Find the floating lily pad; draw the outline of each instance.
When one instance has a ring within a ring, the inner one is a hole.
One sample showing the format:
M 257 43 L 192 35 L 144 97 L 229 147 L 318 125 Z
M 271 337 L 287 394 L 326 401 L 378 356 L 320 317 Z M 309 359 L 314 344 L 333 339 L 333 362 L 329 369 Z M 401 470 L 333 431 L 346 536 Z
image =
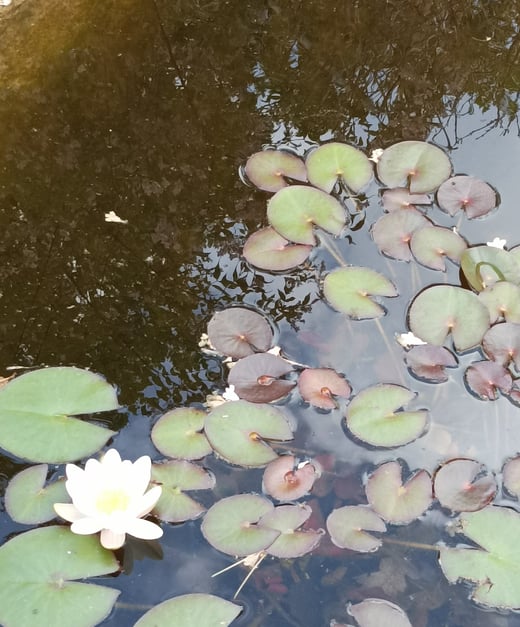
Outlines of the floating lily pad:
M 61 463 L 73 461 L 94 454 L 114 435 L 113 431 L 69 416 L 89 414 L 118 409 L 116 390 L 102 377 L 89 371 L 71 367 L 55 367 L 33 371 L 19 376 L 0 388 L 0 447 L 17 456 L 35 462 Z
M 250 235 L 244 245 L 243 254 L 246 260 L 252 265 L 260 269 L 265 270 L 281 272 L 294 268 L 300 265 L 308 258 L 313 246 L 301 244 L 292 244 L 271 227 L 266 227 Z
M 483 360 L 473 363 L 466 369 L 464 377 L 466 385 L 471 393 L 481 400 L 496 400 L 498 397 L 498 390 L 507 395 L 510 391 L 512 386 L 512 378 L 510 373 L 501 365 L 493 361 Z
M 117 570 L 119 566 L 112 552 L 102 548 L 97 537 L 75 535 L 66 527 L 52 526 L 26 532 L 17 536 L 0 547 L 0 624 L 10 627 L 45 627 L 63 625 L 73 625 L 77 627 L 91 627 L 103 621 L 109 615 L 120 591 L 103 586 L 73 581 L 107 574 Z
M 371 552 L 375 551 L 380 547 L 382 543 L 381 539 L 367 532 L 371 531 L 380 532 L 386 532 L 386 526 L 384 522 L 373 510 L 366 506 L 360 505 L 354 506 L 345 506 L 333 510 L 327 519 L 326 525 L 332 541 L 338 547 L 360 552 Z
M 500 281 L 486 288 L 479 293 L 480 300 L 485 304 L 489 311 L 491 323 L 495 322 L 502 318 L 511 323 L 520 323 L 520 286 L 514 284 L 506 281 Z
M 181 522 L 198 518 L 205 511 L 205 507 L 185 493 L 185 491 L 211 489 L 215 486 L 215 477 L 203 468 L 186 460 L 175 460 L 161 464 L 152 464 L 152 481 L 162 486 L 162 492 L 159 500 L 153 510 L 154 515 L 167 522 Z
M 311 516 L 312 510 L 309 506 L 302 504 L 286 505 L 279 506 L 264 515 L 259 521 L 259 525 L 277 530 L 281 533 L 267 549 L 267 554 L 284 559 L 290 559 L 302 556 L 313 550 L 319 543 L 323 535 L 323 530 L 298 530 Z
M 458 366 L 458 360 L 449 350 L 444 347 L 425 344 L 421 345 L 413 346 L 406 354 L 405 358 L 406 364 L 413 375 L 419 379 L 424 381 L 438 383 L 448 381 L 448 376 L 445 370 L 446 366 L 452 368 Z
M 338 201 L 327 193 L 312 187 L 295 185 L 281 190 L 272 197 L 268 204 L 267 214 L 270 225 L 282 236 L 292 242 L 314 246 L 316 242 L 313 232 L 313 224 L 335 235 L 340 235 L 346 224 L 346 214 L 344 209 Z
M 442 465 L 436 472 L 434 476 L 434 494 L 442 506 L 455 512 L 480 510 L 487 505 L 494 499 L 497 489 L 497 485 L 493 475 L 488 471 L 484 465 L 474 460 L 461 458 L 451 460 Z
M 236 556 L 246 556 L 264 550 L 271 545 L 280 534 L 279 530 L 258 525 L 259 520 L 274 509 L 273 503 L 260 495 L 250 494 L 239 494 L 222 499 L 213 505 L 207 512 L 202 522 L 201 531 L 208 542 L 215 548 L 222 552 Z
M 373 225 L 371 231 L 372 236 L 380 252 L 392 258 L 404 261 L 408 261 L 412 259 L 412 255 L 409 244 L 414 232 L 427 226 L 431 226 L 431 222 L 421 213 L 413 208 L 405 211 L 395 211 L 381 216 Z
M 489 327 L 489 314 L 487 308 L 481 303 L 476 294 L 457 286 L 445 285 L 434 285 L 420 292 L 413 301 L 408 312 L 408 323 L 412 332 L 427 343 L 439 346 L 443 344 L 447 337 L 451 332 L 454 345 L 457 351 L 466 351 L 479 345 L 485 333 Z
M 386 600 L 381 599 L 369 598 L 355 605 L 348 606 L 347 611 L 358 623 L 360 627 L 380 627 L 385 624 L 389 627 L 412 627 L 412 626 L 405 612 L 398 606 Z
M 440 561 L 443 572 L 449 581 L 454 583 L 461 579 L 468 580 L 475 584 L 471 596 L 476 602 L 488 606 L 503 609 L 520 609 L 520 544 L 517 540 L 520 536 L 520 514 L 511 509 L 497 506 L 489 506 L 479 511 L 462 514 L 459 518 L 459 526 L 463 534 L 483 549 L 440 547 Z
M 410 241 L 410 248 L 416 260 L 423 265 L 432 269 L 442 271 L 446 270 L 445 258 L 448 258 L 455 263 L 459 264 L 462 253 L 467 249 L 467 243 L 460 235 L 452 230 L 447 228 L 436 226 L 429 226 L 414 231 Z
M 55 518 L 54 503 L 61 502 L 67 502 L 69 499 L 64 480 L 55 481 L 45 486 L 49 467 L 45 464 L 28 467 L 13 477 L 9 483 L 5 493 L 5 503 L 6 511 L 15 522 L 28 525 L 44 523 Z
M 323 283 L 323 290 L 325 298 L 333 308 L 355 319 L 365 319 L 381 317 L 385 312 L 382 306 L 373 300 L 370 296 L 377 296 L 396 297 L 398 293 L 393 283 L 379 273 L 368 268 L 351 266 L 335 269 L 326 276 Z
M 348 382 L 334 370 L 329 368 L 310 368 L 302 371 L 298 380 L 298 388 L 303 399 L 312 405 L 324 409 L 333 409 L 337 407 L 335 396 L 346 398 L 350 396 L 352 390 Z
M 520 265 L 517 261 L 514 255 L 505 250 L 490 246 L 474 246 L 469 248 L 462 254 L 460 262 L 461 268 L 468 283 L 475 291 L 480 292 L 486 287 L 494 284 L 500 281 L 508 281 L 515 284 L 520 283 Z
M 366 494 L 368 502 L 374 511 L 386 521 L 395 524 L 408 524 L 420 516 L 430 507 L 432 500 L 432 489 L 431 478 L 428 472 L 424 470 L 420 470 L 411 475 L 403 484 L 402 479 L 402 467 L 398 461 L 391 461 L 381 465 L 369 475 L 366 486 Z
M 152 441 L 158 450 L 165 456 L 183 459 L 200 459 L 211 453 L 212 449 L 203 431 L 206 412 L 193 408 L 175 408 L 161 416 L 152 429 L 151 434 Z
M 403 141 L 391 146 L 384 151 L 377 164 L 377 171 L 379 179 L 388 187 L 408 186 L 411 193 L 417 194 L 430 192 L 434 190 L 451 175 L 451 163 L 447 155 L 439 148 L 426 142 L 416 141 Z
M 362 390 L 350 403 L 347 409 L 346 420 L 349 430 L 356 438 L 373 446 L 380 447 L 392 447 L 404 445 L 418 438 L 425 430 L 428 419 L 428 414 L 426 410 L 410 411 L 396 411 L 408 404 L 417 395 L 403 386 L 391 384 L 379 384 Z
M 338 179 L 343 181 L 348 188 L 356 193 L 361 191 L 371 180 L 373 176 L 372 164 L 366 155 L 358 149 L 347 144 L 336 142 L 331 142 L 318 147 L 306 157 L 306 163 L 309 181 L 315 186 L 329 193 L 332 191 Z
M 265 317 L 256 312 L 246 308 L 238 307 L 232 307 L 215 313 L 208 324 L 208 334 L 210 342 L 217 351 L 236 359 L 259 352 L 267 351 L 272 346 L 273 336 L 272 328 Z
M 255 404 L 241 400 L 225 403 L 215 408 L 208 415 L 205 422 L 205 432 L 214 450 L 223 458 L 231 463 L 251 467 L 263 466 L 277 458 L 277 455 L 265 440 L 287 441 L 293 438 L 292 431 L 286 418 L 280 410 L 272 406 Z
M 519 371 L 520 367 L 520 324 L 508 322 L 503 322 L 492 326 L 486 333 L 482 340 L 482 348 L 487 356 L 503 366 L 508 366 L 511 360 Z
M 382 199 L 384 210 L 388 212 L 399 211 L 405 209 L 413 209 L 418 205 L 428 205 L 432 203 L 431 198 L 425 194 L 410 194 L 406 188 L 395 188 L 385 190 L 382 195 Z
M 295 155 L 284 151 L 272 150 L 266 150 L 255 153 L 249 157 L 246 163 L 245 172 L 248 178 L 254 185 L 260 189 L 271 192 L 275 192 L 285 187 L 289 184 L 287 179 L 291 179 L 303 182 L 307 181 L 307 177 L 306 166 L 302 159 Z
M 503 485 L 506 491 L 518 499 L 520 499 L 520 455 L 507 460 L 502 469 L 503 481 Z
M 293 371 L 292 365 L 283 358 L 267 353 L 258 353 L 239 360 L 231 369 L 228 376 L 228 383 L 234 386 L 236 394 L 242 399 L 258 403 L 266 403 L 280 399 L 286 396 L 296 384 L 296 382 L 280 378 Z
M 227 627 L 242 611 L 241 607 L 224 599 L 209 594 L 193 593 L 171 598 L 153 607 L 136 622 L 134 627 L 164 627 L 196 625 L 198 627 Z
M 494 189 L 489 185 L 483 181 L 474 177 L 465 175 L 457 175 L 445 181 L 439 188 L 437 192 L 437 202 L 440 208 L 452 216 L 462 210 L 466 213 L 467 217 L 471 219 L 484 216 L 495 208 L 498 203 L 498 198 Z
M 321 474 L 319 468 L 311 462 L 305 462 L 300 464 L 293 455 L 282 455 L 268 464 L 264 470 L 263 481 L 263 491 L 267 494 L 280 501 L 294 501 L 309 493 L 315 481 Z

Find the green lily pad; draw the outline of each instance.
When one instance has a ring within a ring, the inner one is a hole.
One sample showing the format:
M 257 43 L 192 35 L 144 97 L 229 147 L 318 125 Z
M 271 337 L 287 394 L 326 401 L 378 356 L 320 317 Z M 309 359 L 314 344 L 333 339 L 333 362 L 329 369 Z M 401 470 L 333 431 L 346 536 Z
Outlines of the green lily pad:
M 270 546 L 280 534 L 279 530 L 261 526 L 257 524 L 263 516 L 274 509 L 273 504 L 267 499 L 257 494 L 239 494 L 222 499 L 209 508 L 202 522 L 201 529 L 203 535 L 212 546 L 220 551 L 233 556 L 246 556 L 264 550 Z
M 185 493 L 185 491 L 211 489 L 215 486 L 215 477 L 203 468 L 186 460 L 174 460 L 166 463 L 152 465 L 152 481 L 162 486 L 162 493 L 153 510 L 154 515 L 167 522 L 181 522 L 195 519 L 202 515 L 206 508 Z
M 520 370 L 520 324 L 508 322 L 503 322 L 494 325 L 486 332 L 482 340 L 482 347 L 487 357 L 506 367 L 513 361 L 517 370 Z
M 399 211 L 405 209 L 413 209 L 418 205 L 430 205 L 432 202 L 431 198 L 427 195 L 423 194 L 410 194 L 406 188 L 396 188 L 385 190 L 382 195 L 382 201 L 384 209 L 386 212 Z
M 368 268 L 351 266 L 335 269 L 326 276 L 323 283 L 323 290 L 325 298 L 333 308 L 355 319 L 367 319 L 381 317 L 385 312 L 384 308 L 372 299 L 371 296 L 377 296 L 396 297 L 398 293 L 393 283 L 379 273 Z
M 306 164 L 309 182 L 330 194 L 339 178 L 351 190 L 356 193 L 360 192 L 373 179 L 373 171 L 372 164 L 366 155 L 358 149 L 347 144 L 336 142 L 330 142 L 319 147 L 311 152 L 306 159 Z
M 520 284 L 520 265 L 514 255 L 505 250 L 491 246 L 474 246 L 469 248 L 462 254 L 460 262 L 461 268 L 468 283 L 475 291 L 480 292 L 486 287 L 501 281 L 508 281 L 515 284 Z
M 495 208 L 498 203 L 498 198 L 494 189 L 489 185 L 483 181 L 474 177 L 465 175 L 457 175 L 445 181 L 439 188 L 437 192 L 437 202 L 440 208 L 452 216 L 462 210 L 466 213 L 467 217 L 471 219 L 484 216 Z
M 380 627 L 383 625 L 390 627 L 413 627 L 405 612 L 397 605 L 386 600 L 373 598 L 369 598 L 355 605 L 351 605 L 347 607 L 347 612 L 354 617 L 360 627 Z
M 497 486 L 494 476 L 480 462 L 470 459 L 461 458 L 451 460 L 441 465 L 434 475 L 434 493 L 441 506 L 449 509 L 455 512 L 480 510 L 489 504 L 494 498 L 497 491 Z
M 389 448 L 404 445 L 418 438 L 425 430 L 428 420 L 428 412 L 424 410 L 410 411 L 396 411 L 410 402 L 417 394 L 404 387 L 393 384 L 379 384 L 365 389 L 358 393 L 347 407 L 346 422 L 349 430 L 358 439 L 373 446 Z
M 170 457 L 189 460 L 200 459 L 211 453 L 212 449 L 203 431 L 206 416 L 206 412 L 193 408 L 177 408 L 167 412 L 156 422 L 151 431 L 151 438 L 156 448 L 164 455 Z
M 395 144 L 384 150 L 377 164 L 377 171 L 379 179 L 388 187 L 396 187 L 407 185 L 410 192 L 416 194 L 425 193 L 433 191 L 451 175 L 451 163 L 447 155 L 439 148 L 426 142 L 418 141 L 404 141 Z
M 467 247 L 466 241 L 457 233 L 450 229 L 437 226 L 431 226 L 413 231 L 410 243 L 410 248 L 416 260 L 423 265 L 435 270 L 446 271 L 445 257 L 449 258 L 453 262 L 458 264 L 463 253 Z
M 382 540 L 366 531 L 386 532 L 386 526 L 384 522 L 369 506 L 359 505 L 355 506 L 344 506 L 333 510 L 326 520 L 326 526 L 332 541 L 338 547 L 360 552 L 371 552 L 376 551 L 382 544 Z
M 366 485 L 366 494 L 368 502 L 374 511 L 386 521 L 395 524 L 408 524 L 423 514 L 430 506 L 432 502 L 432 487 L 431 478 L 428 472 L 422 469 L 414 473 L 403 483 L 402 478 L 402 467 L 398 461 L 391 461 L 381 465 L 369 475 Z
M 312 515 L 312 510 L 309 506 L 302 504 L 296 505 L 281 505 L 270 511 L 260 519 L 259 525 L 277 530 L 281 533 L 268 548 L 267 554 L 284 559 L 290 559 L 302 556 L 316 548 L 323 536 L 323 530 L 298 530 Z
M 35 462 L 60 463 L 73 461 L 94 454 L 114 435 L 113 431 L 69 416 L 113 410 L 118 408 L 116 391 L 104 378 L 91 372 L 72 367 L 55 367 L 33 371 L 15 378 L 0 389 L 0 447 L 17 456 Z
M 15 522 L 28 525 L 44 523 L 55 518 L 54 503 L 61 502 L 68 502 L 70 498 L 65 487 L 65 479 L 60 479 L 45 486 L 49 466 L 45 464 L 28 467 L 13 477 L 9 483 L 5 493 L 5 506 L 7 512 Z
M 259 269 L 277 272 L 282 272 L 296 267 L 300 265 L 308 258 L 313 246 L 301 244 L 292 244 L 271 227 L 267 227 L 251 234 L 245 242 L 243 250 L 243 254 L 246 260 L 252 265 Z
M 258 188 L 266 191 L 275 192 L 285 187 L 289 184 L 286 179 L 292 179 L 304 182 L 308 179 L 305 164 L 302 159 L 295 155 L 284 151 L 274 150 L 265 150 L 253 154 L 248 158 L 245 168 L 245 172 L 249 180 Z
M 510 372 L 503 366 L 493 361 L 485 360 L 471 363 L 466 370 L 464 376 L 465 383 L 470 392 L 478 398 L 482 400 L 496 400 L 498 397 L 498 390 L 507 395 L 511 390 L 513 381 Z
M 420 292 L 411 303 L 408 313 L 408 323 L 411 330 L 415 335 L 430 344 L 441 346 L 451 332 L 454 345 L 457 351 L 466 351 L 479 345 L 490 324 L 488 310 L 474 293 L 457 286 L 445 285 L 434 285 Z
M 330 233 L 339 236 L 346 224 L 346 214 L 344 208 L 335 198 L 320 190 L 306 186 L 295 185 L 283 189 L 276 193 L 270 200 L 268 204 L 267 214 L 270 225 L 282 236 L 293 243 L 315 246 L 316 241 L 313 231 L 313 224 Z
M 489 506 L 479 511 L 462 514 L 459 518 L 459 527 L 462 533 L 482 549 L 440 547 L 440 562 L 443 573 L 450 582 L 454 583 L 461 579 L 468 580 L 474 584 L 471 596 L 476 602 L 486 606 L 504 609 L 520 609 L 520 544 L 517 540 L 520 536 L 520 514 L 512 509 L 496 506 Z
M 234 386 L 235 392 L 241 399 L 257 403 L 266 403 L 281 399 L 287 395 L 297 382 L 281 378 L 293 371 L 293 366 L 286 360 L 278 356 L 268 353 L 259 353 L 242 358 L 236 362 L 231 369 L 228 376 L 228 383 Z
M 250 309 L 239 307 L 231 307 L 214 314 L 208 324 L 207 330 L 210 342 L 217 351 L 232 358 L 239 359 L 257 352 L 267 351 L 272 346 L 273 336 L 272 328 L 264 316 Z
M 520 500 L 520 456 L 515 456 L 515 457 L 508 459 L 504 465 L 502 471 L 503 481 L 503 485 L 507 492 L 516 498 Z
M 136 622 L 134 627 L 166 627 L 195 625 L 199 627 L 227 627 L 242 611 L 241 607 L 224 599 L 209 594 L 199 593 L 193 593 L 172 598 L 162 602 L 151 609 Z
M 520 323 L 520 286 L 506 281 L 501 281 L 489 286 L 479 293 L 479 298 L 489 310 L 491 324 L 502 318 L 511 323 Z
M 293 434 L 285 415 L 276 407 L 239 400 L 222 404 L 211 411 L 206 418 L 205 425 L 205 432 L 213 448 L 222 458 L 231 463 L 249 467 L 263 466 L 277 458 L 277 454 L 265 440 L 287 441 L 292 439 Z
M 392 258 L 404 261 L 408 261 L 412 259 L 412 255 L 409 244 L 413 234 L 417 230 L 426 227 L 432 227 L 430 221 L 420 212 L 414 209 L 410 209 L 405 211 L 395 211 L 382 216 L 372 225 L 371 234 L 380 252 Z
M 0 548 L 0 623 L 6 627 L 45 627 L 63 625 L 73 625 L 77 627 L 91 627 L 103 621 L 111 611 L 120 591 L 103 586 L 73 581 L 73 580 L 108 574 L 118 569 L 118 564 L 112 552 L 102 548 L 95 536 L 83 536 L 74 534 L 66 527 L 52 526 L 26 532 L 13 538 Z

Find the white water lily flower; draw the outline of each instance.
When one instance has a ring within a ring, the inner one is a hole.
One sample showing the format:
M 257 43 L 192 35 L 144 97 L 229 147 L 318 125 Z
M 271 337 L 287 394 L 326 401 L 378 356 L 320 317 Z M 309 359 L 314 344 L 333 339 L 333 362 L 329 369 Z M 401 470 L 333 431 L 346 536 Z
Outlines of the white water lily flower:
M 108 549 L 118 549 L 124 544 L 126 534 L 143 539 L 156 539 L 162 536 L 163 531 L 157 524 L 141 519 L 152 510 L 161 495 L 162 486 L 155 486 L 146 492 L 151 480 L 151 460 L 149 456 L 142 456 L 133 463 L 128 460 L 122 461 L 117 449 L 109 449 L 100 462 L 92 458 L 87 461 L 84 469 L 72 464 L 66 464 L 66 488 L 73 503 L 56 503 L 53 507 L 59 516 L 72 523 L 71 531 L 82 536 L 101 532 L 100 539 L 102 545 Z

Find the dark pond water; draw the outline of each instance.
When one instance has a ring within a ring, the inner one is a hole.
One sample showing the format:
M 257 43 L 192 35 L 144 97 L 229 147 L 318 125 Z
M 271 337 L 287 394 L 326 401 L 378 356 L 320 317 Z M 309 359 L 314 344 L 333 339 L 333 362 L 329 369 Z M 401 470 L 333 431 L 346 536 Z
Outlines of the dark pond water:
M 520 42 L 517 1 L 372 0 L 331 3 L 298 0 L 134 2 L 129 0 L 114 5 L 76 1 L 66 8 L 26 0 L 0 9 L 0 347 L 0 376 L 21 368 L 65 364 L 94 369 L 118 387 L 122 411 L 110 418 L 110 427 L 121 430 L 112 444 L 128 459 L 144 454 L 160 459 L 149 438 L 151 424 L 169 408 L 202 404 L 208 393 L 225 388 L 226 371 L 219 360 L 201 353 L 197 343 L 214 311 L 242 302 L 262 309 L 280 329 L 279 343 L 293 360 L 343 371 L 356 391 L 380 381 L 408 384 L 433 411 L 435 428 L 424 438 L 394 453 L 368 451 L 345 437 L 339 413 L 320 414 L 293 398 L 285 408 L 300 421 L 296 445 L 315 454 L 331 454 L 354 502 L 364 471 L 379 462 L 400 456 L 413 468 L 434 469 L 445 447 L 438 441 L 450 433 L 453 454 L 475 456 L 498 473 L 505 458 L 520 450 L 519 410 L 505 399 L 486 404 L 469 397 L 456 374 L 440 388 L 420 383 L 408 376 L 397 344 L 389 353 L 373 323 L 350 324 L 321 301 L 316 267 L 333 268 L 338 262 L 322 250 L 313 264 L 283 277 L 252 271 L 240 256 L 246 235 L 264 224 L 266 195 L 243 185 L 237 171 L 249 155 L 267 145 L 306 145 L 334 138 L 370 150 L 404 139 L 431 140 L 448 150 L 456 172 L 475 175 L 491 183 L 501 194 L 501 208 L 485 221 L 463 222 L 460 232 L 473 244 L 503 236 L 511 247 L 520 244 L 518 205 Z M 414 626 L 520 626 L 518 615 L 483 611 L 470 602 L 465 585 L 450 586 L 440 574 L 435 553 L 390 544 L 374 554 L 331 557 L 320 553 L 286 564 L 268 560 L 238 598 L 245 609 L 236 626 L 328 626 L 331 620 L 346 623 L 345 604 L 370 596 L 384 596 L 403 606 Z M 200 521 L 165 527 L 161 556 L 143 555 L 125 574 L 102 581 L 123 591 L 107 626 L 131 626 L 148 607 L 178 594 L 202 590 L 230 599 L 246 572 L 238 568 L 213 580 L 210 575 L 231 562 L 200 539 Z M 381 323 L 387 338 L 404 331 L 406 304 L 420 285 L 444 279 L 427 270 L 416 271 L 378 255 L 367 229 L 381 213 L 375 188 L 370 193 L 364 226 L 336 246 L 349 263 L 369 265 L 399 282 L 401 297 Z M 234 491 L 260 490 L 261 471 L 241 471 L 211 459 L 206 463 L 219 476 L 215 493 L 201 496 L 206 505 Z M 423 520 L 391 532 L 397 538 L 425 543 L 437 542 L 447 516 L 434 508 Z M 25 465 L 6 454 L 0 458 L 0 496 L 10 478 Z M 0 543 L 24 530 L 0 510 Z M 281 576 L 289 591 L 279 597 L 265 589 L 268 576 Z M 325 514 L 337 504 L 330 495 L 320 504 Z M 128 223 L 104 221 L 111 210 Z M 446 281 L 457 282 L 458 274 L 453 266 Z

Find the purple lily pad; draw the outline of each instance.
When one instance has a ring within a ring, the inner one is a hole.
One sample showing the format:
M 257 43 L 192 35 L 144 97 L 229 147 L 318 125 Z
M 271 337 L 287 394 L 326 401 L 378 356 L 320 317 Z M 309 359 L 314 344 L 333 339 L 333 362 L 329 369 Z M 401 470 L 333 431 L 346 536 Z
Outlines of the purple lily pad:
M 372 237 L 380 252 L 392 258 L 404 261 L 411 261 L 412 255 L 409 244 L 413 233 L 417 230 L 427 226 L 431 226 L 431 222 L 420 212 L 414 209 L 409 209 L 405 211 L 395 211 L 381 216 L 373 225 L 371 231 Z
M 360 552 L 371 552 L 375 551 L 380 547 L 382 543 L 381 539 L 366 532 L 369 531 L 382 532 L 386 532 L 386 526 L 384 522 L 370 507 L 362 505 L 344 506 L 333 510 L 326 520 L 326 526 L 332 541 L 338 547 Z
M 513 495 L 516 499 L 520 499 L 520 457 L 518 455 L 507 460 L 502 469 L 503 485 L 509 494 Z
M 420 470 L 416 472 L 403 483 L 402 478 L 402 467 L 398 461 L 391 461 L 383 464 L 370 474 L 365 487 L 367 499 L 373 510 L 386 521 L 395 524 L 408 524 L 420 516 L 430 507 L 432 500 L 432 491 L 431 478 L 427 470 Z
M 463 209 L 469 219 L 472 219 L 486 215 L 496 207 L 498 203 L 498 198 L 494 189 L 482 180 L 466 175 L 457 175 L 444 182 L 439 188 L 437 192 L 437 202 L 440 208 L 452 216 Z
M 500 281 L 487 287 L 479 293 L 479 297 L 489 310 L 491 323 L 493 323 L 502 318 L 511 323 L 520 323 L 520 286 L 514 284 L 506 281 Z
M 416 205 L 430 205 L 432 202 L 430 197 L 425 194 L 410 194 L 407 188 L 395 188 L 385 190 L 382 195 L 382 201 L 384 210 L 388 212 L 399 211 L 405 209 L 415 209 Z
M 488 471 L 484 465 L 475 460 L 462 458 L 451 460 L 441 465 L 434 475 L 434 494 L 442 506 L 454 512 L 469 511 L 477 511 L 489 504 L 494 498 L 497 491 L 497 485 L 493 474 Z
M 510 373 L 501 365 L 493 361 L 483 360 L 473 363 L 466 369 L 464 377 L 466 385 L 470 392 L 478 398 L 482 400 L 496 400 L 498 397 L 498 390 L 507 395 L 511 391 L 512 385 L 512 378 Z
M 452 230 L 447 228 L 436 226 L 429 226 L 413 231 L 410 243 L 410 248 L 416 260 L 423 265 L 432 269 L 442 271 L 446 271 L 445 256 L 458 265 L 462 254 L 467 249 L 467 243 L 462 237 Z
M 258 353 L 243 358 L 236 362 L 231 369 L 228 376 L 228 384 L 234 385 L 236 394 L 241 398 L 252 402 L 263 403 L 279 400 L 287 395 L 296 384 L 296 382 L 280 378 L 293 371 L 292 365 L 281 357 L 267 353 Z
M 369 598 L 355 605 L 348 606 L 347 610 L 350 615 L 354 617 L 360 627 L 380 627 L 383 625 L 390 627 L 412 627 L 412 626 L 405 612 L 398 606 L 386 600 L 373 598 Z
M 218 352 L 236 359 L 259 352 L 266 351 L 272 346 L 273 336 L 272 328 L 264 316 L 250 309 L 239 307 L 232 307 L 215 313 L 208 324 L 208 334 L 211 344 Z
M 261 518 L 258 525 L 276 530 L 281 533 L 268 548 L 267 554 L 284 559 L 290 559 L 302 556 L 316 548 L 324 534 L 323 530 L 298 530 L 308 520 L 312 513 L 312 509 L 308 506 L 303 504 L 281 505 L 270 511 Z
M 296 500 L 304 496 L 310 492 L 315 481 L 319 477 L 321 473 L 318 467 L 311 462 L 299 464 L 293 455 L 282 455 L 268 464 L 264 470 L 263 481 L 263 491 L 267 494 L 278 500 L 287 502 Z
M 310 183 L 328 193 L 332 191 L 338 179 L 342 180 L 349 189 L 356 193 L 361 191 L 371 180 L 373 176 L 372 164 L 365 154 L 358 149 L 347 144 L 336 142 L 331 142 L 318 147 L 306 157 L 306 164 Z
M 406 364 L 413 375 L 419 379 L 429 382 L 438 383 L 444 382 L 448 380 L 448 376 L 445 370 L 446 367 L 456 367 L 458 364 L 458 360 L 447 348 L 426 344 L 412 347 L 406 354 L 405 359 Z
M 503 322 L 494 325 L 486 332 L 482 340 L 482 347 L 486 356 L 506 368 L 512 361 L 518 371 L 520 368 L 520 324 L 509 322 Z
M 303 263 L 308 257 L 313 247 L 311 245 L 295 244 L 291 244 L 271 227 L 267 227 L 251 234 L 245 243 L 243 250 L 243 254 L 246 260 L 252 265 L 260 269 L 280 272 L 291 269 Z
M 271 192 L 275 192 L 289 185 L 286 179 L 292 179 L 303 182 L 307 181 L 307 174 L 305 164 L 302 159 L 295 155 L 287 152 L 275 150 L 266 150 L 255 153 L 249 157 L 245 167 L 246 174 L 250 181 L 257 187 L 263 190 Z
M 298 387 L 302 398 L 314 406 L 324 409 L 333 409 L 337 407 L 337 403 L 334 397 L 339 396 L 344 398 L 348 398 L 352 391 L 349 383 L 334 370 L 329 368 L 310 368 L 303 371 L 300 375 L 298 381 Z

